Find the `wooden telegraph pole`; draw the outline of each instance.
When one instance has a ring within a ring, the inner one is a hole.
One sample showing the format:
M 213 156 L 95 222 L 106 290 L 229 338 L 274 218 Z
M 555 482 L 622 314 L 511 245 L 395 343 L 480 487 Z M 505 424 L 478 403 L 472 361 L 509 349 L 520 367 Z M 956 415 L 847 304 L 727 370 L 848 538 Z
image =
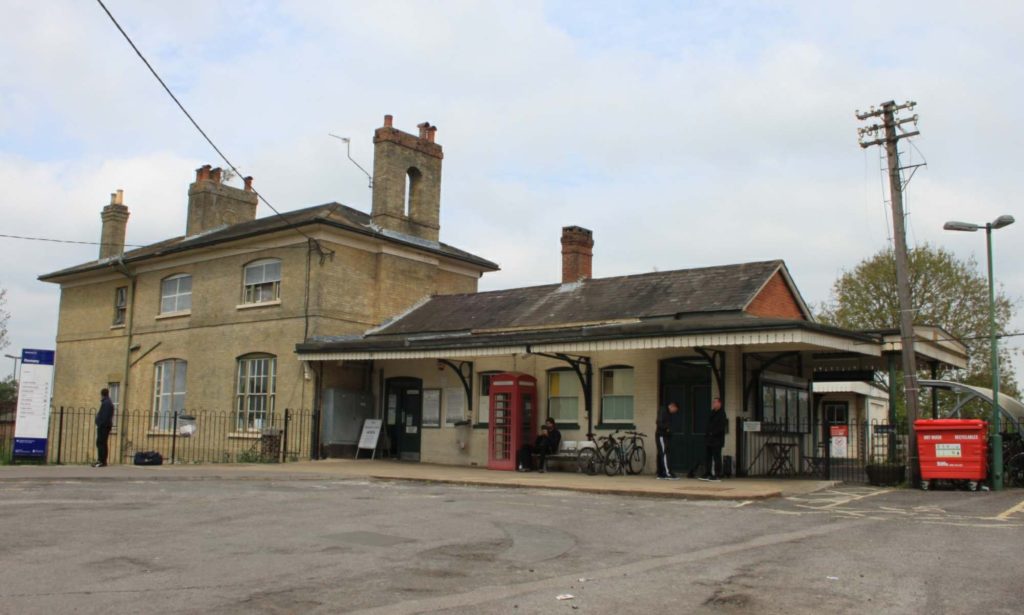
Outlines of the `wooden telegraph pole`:
M 909 283 L 908 264 L 902 191 L 904 186 L 900 176 L 897 143 L 901 139 L 918 135 L 919 131 L 904 131 L 901 125 L 913 123 L 915 127 L 918 118 L 916 114 L 904 119 L 897 119 L 896 114 L 902 110 L 912 111 L 917 104 L 911 101 L 898 105 L 893 101 L 889 101 L 865 113 L 855 112 L 858 120 L 881 117 L 883 122 L 857 129 L 861 148 L 884 144 L 886 149 L 893 223 L 894 246 L 900 319 L 901 343 L 908 430 L 908 476 L 913 480 L 918 471 L 918 460 L 914 422 L 919 415 L 918 392 L 913 322 L 914 311 Z M 892 386 L 890 382 L 890 394 L 893 394 Z

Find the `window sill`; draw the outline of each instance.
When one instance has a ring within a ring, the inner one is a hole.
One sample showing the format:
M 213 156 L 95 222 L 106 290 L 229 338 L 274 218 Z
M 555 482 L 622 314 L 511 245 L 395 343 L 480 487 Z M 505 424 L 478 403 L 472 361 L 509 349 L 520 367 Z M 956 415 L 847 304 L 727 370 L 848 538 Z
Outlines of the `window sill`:
M 578 423 L 570 423 L 556 422 L 556 428 L 560 430 L 577 430 L 582 429 Z
M 150 430 L 146 432 L 146 437 L 173 437 L 174 433 L 172 431 L 154 430 Z
M 478 429 L 482 428 L 485 429 L 489 428 L 489 423 L 487 422 L 477 422 L 472 425 L 473 429 Z
M 262 437 L 262 433 L 258 431 L 253 432 L 232 432 L 227 434 L 228 439 L 258 439 Z
M 632 423 L 622 422 L 624 423 L 600 423 L 595 426 L 595 429 L 602 430 L 637 430 L 636 424 Z
M 249 303 L 236 305 L 236 309 L 239 310 L 257 308 L 266 307 L 281 306 L 281 299 L 276 300 L 256 303 Z
M 110 329 L 112 330 L 119 329 L 123 329 L 127 326 L 126 325 L 122 323 L 123 324 L 117 324 L 111 325 Z
M 154 318 L 157 320 L 176 318 L 190 316 L 191 314 L 191 310 L 184 310 L 186 311 L 173 312 L 167 313 L 159 314 Z

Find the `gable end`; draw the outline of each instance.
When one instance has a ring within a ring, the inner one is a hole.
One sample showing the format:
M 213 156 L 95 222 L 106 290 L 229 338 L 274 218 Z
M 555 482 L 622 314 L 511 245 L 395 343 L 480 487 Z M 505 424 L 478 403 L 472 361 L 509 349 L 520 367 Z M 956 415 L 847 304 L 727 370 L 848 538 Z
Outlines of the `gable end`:
M 780 271 L 776 271 L 769 280 L 744 310 L 752 316 L 800 320 L 807 320 L 800 305 Z

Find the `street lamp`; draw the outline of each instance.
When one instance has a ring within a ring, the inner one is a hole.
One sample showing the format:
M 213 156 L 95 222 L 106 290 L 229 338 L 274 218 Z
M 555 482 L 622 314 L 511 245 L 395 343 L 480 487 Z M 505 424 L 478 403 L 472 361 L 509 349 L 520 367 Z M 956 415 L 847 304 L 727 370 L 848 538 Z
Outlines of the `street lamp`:
M 992 488 L 997 491 L 1003 489 L 1003 468 L 1001 428 L 1000 424 L 999 389 L 998 341 L 995 320 L 995 305 L 993 271 L 992 254 L 992 230 L 1002 228 L 1014 223 L 1014 218 L 1009 215 L 1001 215 L 992 222 L 983 225 L 956 221 L 949 221 L 944 224 L 944 230 L 971 232 L 984 228 L 986 232 L 989 297 L 989 308 L 992 384 L 993 398 L 992 420 L 993 434 L 991 439 L 993 464 L 992 475 Z
M 5 352 L 4 356 L 14 360 L 14 365 L 12 373 L 12 380 L 17 380 L 17 375 L 16 377 L 17 369 L 18 362 L 21 357 L 15 355 L 7 354 Z

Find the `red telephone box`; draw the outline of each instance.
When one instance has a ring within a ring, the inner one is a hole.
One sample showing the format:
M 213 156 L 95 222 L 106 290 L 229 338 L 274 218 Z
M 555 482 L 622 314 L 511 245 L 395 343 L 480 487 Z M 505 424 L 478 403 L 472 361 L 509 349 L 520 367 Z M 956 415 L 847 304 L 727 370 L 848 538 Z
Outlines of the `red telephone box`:
M 536 400 L 536 379 L 529 375 L 513 373 L 504 373 L 490 376 L 490 411 L 488 468 L 498 470 L 515 470 L 517 451 L 525 444 L 533 442 L 536 436 L 535 416 Z

